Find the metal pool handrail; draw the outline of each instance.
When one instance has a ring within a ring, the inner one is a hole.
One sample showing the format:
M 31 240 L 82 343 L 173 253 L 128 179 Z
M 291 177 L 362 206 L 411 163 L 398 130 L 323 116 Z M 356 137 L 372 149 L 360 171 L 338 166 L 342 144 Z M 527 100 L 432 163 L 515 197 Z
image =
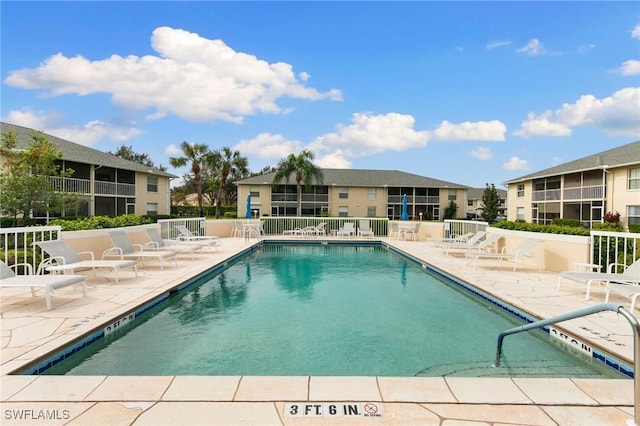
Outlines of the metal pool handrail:
M 507 330 L 502 332 L 498 335 L 495 367 L 499 367 L 500 363 L 503 339 L 508 335 L 530 330 L 536 328 L 577 318 L 604 311 L 612 311 L 617 312 L 626 318 L 631 325 L 634 333 L 634 417 L 635 421 L 628 422 L 629 425 L 637 425 L 640 418 L 640 403 L 638 403 L 640 396 L 640 381 L 637 376 L 640 374 L 640 324 L 635 316 L 620 305 L 609 303 L 604 303 L 557 316 L 547 319 L 537 321 Z

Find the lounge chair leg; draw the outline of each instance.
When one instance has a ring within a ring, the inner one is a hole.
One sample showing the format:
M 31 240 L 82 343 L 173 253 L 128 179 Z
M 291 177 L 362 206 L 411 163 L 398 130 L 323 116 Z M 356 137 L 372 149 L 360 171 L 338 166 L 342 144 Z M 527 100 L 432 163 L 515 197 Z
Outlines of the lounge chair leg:
M 44 287 L 45 297 L 46 302 L 47 310 L 51 310 L 52 309 L 51 294 L 51 288 L 49 287 Z

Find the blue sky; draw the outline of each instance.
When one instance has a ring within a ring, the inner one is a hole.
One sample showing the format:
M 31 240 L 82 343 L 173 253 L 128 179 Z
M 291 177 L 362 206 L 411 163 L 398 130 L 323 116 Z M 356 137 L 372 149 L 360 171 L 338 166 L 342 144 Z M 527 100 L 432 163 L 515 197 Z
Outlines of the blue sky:
M 213 150 L 228 145 L 248 157 L 252 172 L 273 164 L 292 152 L 311 149 L 321 167 L 399 170 L 470 186 L 483 187 L 486 182 L 499 186 L 507 180 L 640 139 L 640 9 L 635 2 L 304 2 L 123 1 L 115 2 L 40 1 L 1 1 L 1 120 L 37 129 L 104 151 L 114 151 L 123 144 L 150 155 L 155 163 L 168 166 L 182 141 L 208 144 Z M 179 176 L 186 170 L 168 169 Z

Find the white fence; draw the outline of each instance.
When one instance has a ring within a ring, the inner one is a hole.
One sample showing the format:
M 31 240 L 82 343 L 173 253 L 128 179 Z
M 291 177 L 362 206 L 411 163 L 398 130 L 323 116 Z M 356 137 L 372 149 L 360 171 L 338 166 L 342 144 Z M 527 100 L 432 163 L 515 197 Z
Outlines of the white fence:
M 488 222 L 479 221 L 457 220 L 450 219 L 446 219 L 444 222 L 444 233 L 443 238 L 451 238 L 462 235 L 470 233 L 475 233 L 479 231 L 486 231 L 489 225 Z
M 59 238 L 61 226 L 35 226 L 33 227 L 26 227 L 4 228 L 0 229 L 0 249 L 2 252 L 2 260 L 9 265 L 24 263 L 32 264 L 34 272 L 42 259 L 42 251 L 32 242 L 37 241 L 54 240 Z
M 607 272 L 610 264 L 616 263 L 628 266 L 640 257 L 640 233 L 614 232 L 596 231 L 592 230 L 590 233 L 591 253 L 591 263 L 601 265 L 602 267 L 602 272 Z M 622 271 L 618 268 L 618 272 Z
M 164 239 L 176 239 L 180 234 L 176 228 L 179 225 L 185 225 L 193 234 L 202 236 L 206 235 L 205 230 L 205 218 L 198 217 L 196 218 L 164 219 L 158 220 L 160 227 L 161 234 Z

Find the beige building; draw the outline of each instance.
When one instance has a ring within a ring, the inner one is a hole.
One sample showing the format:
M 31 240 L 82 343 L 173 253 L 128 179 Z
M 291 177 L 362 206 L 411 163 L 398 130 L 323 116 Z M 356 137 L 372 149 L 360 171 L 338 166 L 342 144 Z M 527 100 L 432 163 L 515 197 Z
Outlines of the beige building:
M 578 219 L 589 226 L 595 222 L 602 222 L 606 212 L 620 212 L 623 226 L 633 223 L 640 223 L 640 140 L 632 143 L 559 165 L 505 182 L 508 186 L 508 220 L 522 220 L 533 223 L 548 224 L 555 218 Z
M 53 178 L 56 186 L 63 186 L 67 191 L 78 194 L 78 201 L 72 211 L 63 211 L 62 216 L 89 216 L 100 215 L 115 216 L 123 214 L 139 214 L 162 215 L 169 214 L 171 205 L 169 184 L 171 179 L 178 176 L 155 169 L 44 133 L 45 137 L 62 152 L 62 159 L 58 162 L 63 170 L 74 169 L 73 175 L 68 178 Z M 37 130 L 1 122 L 1 134 L 12 132 L 16 134 L 19 149 L 25 149 L 30 143 L 30 135 Z M 49 212 L 34 212 L 34 217 L 45 217 Z
M 472 188 L 467 191 L 467 200 L 466 215 L 467 219 L 481 219 L 482 209 L 483 204 L 482 199 L 486 187 L 484 188 Z M 500 203 L 498 207 L 498 217 L 506 217 L 506 212 L 507 208 L 506 204 L 507 192 L 506 190 L 495 188 L 500 198 Z
M 465 218 L 467 199 L 466 194 L 469 187 L 462 185 L 398 171 L 381 170 L 323 169 L 324 177 L 323 182 L 314 184 L 309 192 L 303 186 L 301 216 L 366 217 L 386 217 L 390 219 L 400 219 L 402 210 L 403 196 L 407 195 L 408 214 L 411 219 L 443 219 L 444 210 L 452 200 L 457 206 L 456 218 Z M 297 216 L 297 188 L 292 176 L 287 184 L 272 186 L 274 173 L 268 173 L 236 182 L 238 186 L 238 217 L 245 217 L 247 207 L 246 203 L 247 195 L 251 194 L 251 204 L 252 216 Z

